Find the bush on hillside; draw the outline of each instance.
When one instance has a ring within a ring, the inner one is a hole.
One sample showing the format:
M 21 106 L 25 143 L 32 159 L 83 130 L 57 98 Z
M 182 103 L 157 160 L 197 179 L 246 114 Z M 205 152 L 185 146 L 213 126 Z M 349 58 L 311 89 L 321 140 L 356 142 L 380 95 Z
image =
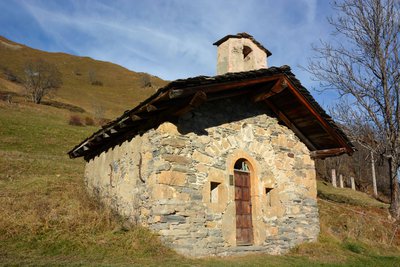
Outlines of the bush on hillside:
M 78 115 L 71 115 L 69 121 L 69 125 L 79 126 L 83 126 L 84 125 L 81 119 Z
M 140 84 L 142 88 L 151 87 L 152 87 L 152 84 L 151 79 L 149 74 L 145 73 L 143 73 L 140 77 Z
M 110 122 L 112 120 L 105 118 L 101 118 L 97 120 L 97 124 L 100 126 L 103 126 Z
M 97 71 L 93 69 L 90 69 L 88 74 L 89 76 L 89 80 L 91 84 L 91 85 L 96 86 L 103 86 L 103 83 L 98 79 L 97 75 Z
M 12 82 L 19 83 L 21 83 L 21 79 L 19 78 L 18 77 L 13 71 L 5 67 L 3 72 L 5 76 L 6 79 Z
M 94 126 L 95 124 L 94 120 L 90 117 L 85 117 L 85 125 L 90 126 Z
M 103 83 L 101 81 L 97 80 L 93 81 L 90 83 L 94 86 L 103 86 Z

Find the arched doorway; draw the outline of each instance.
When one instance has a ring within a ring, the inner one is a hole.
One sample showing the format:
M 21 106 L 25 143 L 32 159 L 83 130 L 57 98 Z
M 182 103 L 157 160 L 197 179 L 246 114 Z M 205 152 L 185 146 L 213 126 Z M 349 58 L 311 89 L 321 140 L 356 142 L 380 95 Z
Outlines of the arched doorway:
M 253 233 L 252 214 L 251 191 L 251 175 L 250 171 L 251 169 L 249 163 L 244 159 L 240 159 L 235 162 L 234 169 L 235 200 L 236 212 L 236 245 L 252 245 L 254 241 Z

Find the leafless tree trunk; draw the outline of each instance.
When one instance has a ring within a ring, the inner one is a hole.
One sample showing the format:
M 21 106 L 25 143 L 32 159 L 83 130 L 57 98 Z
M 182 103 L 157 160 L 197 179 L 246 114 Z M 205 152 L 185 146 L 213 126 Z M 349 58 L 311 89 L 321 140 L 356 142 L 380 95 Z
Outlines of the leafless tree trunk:
M 307 69 L 315 79 L 321 81 L 322 86 L 321 90 L 335 90 L 342 98 L 340 103 L 336 107 L 334 116 L 351 131 L 347 131 L 354 140 L 379 155 L 383 155 L 390 159 L 392 167 L 390 176 L 392 188 L 391 195 L 391 214 L 398 219 L 400 215 L 399 198 L 399 184 L 398 175 L 400 164 L 400 60 L 399 52 L 400 40 L 400 2 L 396 0 L 343 0 L 334 2 L 333 6 L 338 12 L 337 16 L 329 19 L 329 23 L 334 27 L 335 41 L 329 42 L 321 42 L 320 47 L 313 47 L 317 55 L 311 59 Z

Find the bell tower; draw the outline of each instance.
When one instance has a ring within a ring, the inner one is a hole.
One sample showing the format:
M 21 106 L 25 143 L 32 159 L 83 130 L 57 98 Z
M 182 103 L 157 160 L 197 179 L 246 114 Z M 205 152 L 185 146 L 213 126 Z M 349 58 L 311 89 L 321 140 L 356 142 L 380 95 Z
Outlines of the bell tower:
M 267 68 L 267 59 L 272 53 L 265 48 L 250 35 L 246 33 L 239 33 L 235 35 L 227 35 L 213 44 L 217 46 L 217 75 L 221 75 L 230 72 L 236 72 L 256 70 L 263 68 Z

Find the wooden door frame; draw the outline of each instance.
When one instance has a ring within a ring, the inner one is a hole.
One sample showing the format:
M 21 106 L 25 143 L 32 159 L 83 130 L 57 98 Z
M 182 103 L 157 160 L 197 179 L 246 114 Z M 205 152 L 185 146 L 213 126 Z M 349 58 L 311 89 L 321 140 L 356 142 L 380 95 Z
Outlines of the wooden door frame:
M 242 149 L 236 149 L 230 153 L 227 157 L 226 166 L 226 171 L 233 180 L 234 175 L 235 163 L 239 160 L 245 160 L 249 167 L 250 173 L 251 189 L 252 211 L 253 237 L 253 245 L 261 245 L 265 239 L 262 234 L 260 237 L 260 235 L 263 230 L 264 224 L 262 221 L 255 219 L 263 215 L 260 208 L 261 202 L 260 194 L 263 193 L 259 191 L 259 187 L 260 179 L 259 181 L 260 166 L 258 162 L 246 151 Z M 233 246 L 237 246 L 236 239 L 236 216 L 235 205 L 233 205 L 232 212 L 229 216 L 230 226 L 226 230 L 226 236 L 229 244 Z M 230 177 L 227 181 L 229 188 L 230 196 L 229 201 L 235 202 L 234 199 L 234 195 L 235 191 L 234 184 L 230 182 Z M 228 233 L 228 229 L 230 230 Z

